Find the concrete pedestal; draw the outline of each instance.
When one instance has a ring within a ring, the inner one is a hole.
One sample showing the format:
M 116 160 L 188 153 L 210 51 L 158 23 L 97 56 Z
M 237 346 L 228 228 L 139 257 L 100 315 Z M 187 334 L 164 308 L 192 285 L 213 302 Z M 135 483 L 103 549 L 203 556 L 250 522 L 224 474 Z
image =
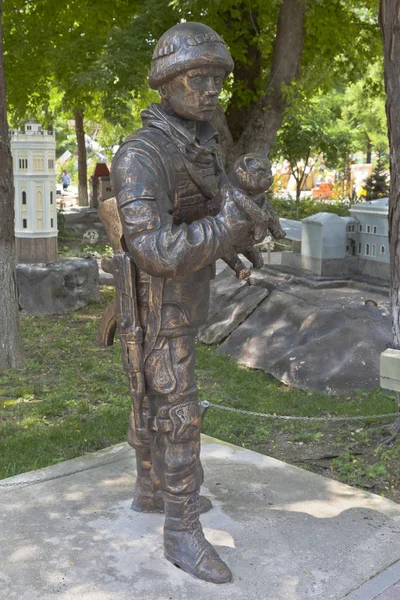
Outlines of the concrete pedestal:
M 58 251 L 57 236 L 53 237 L 39 238 L 40 237 L 32 238 L 25 237 L 25 238 L 15 237 L 16 249 L 16 256 L 17 262 L 26 263 L 48 263 L 57 260 L 58 256 Z
M 7 600 L 288 600 L 339 600 L 400 559 L 400 506 L 377 496 L 340 484 L 270 458 L 204 437 L 202 453 L 207 487 L 203 490 L 213 499 L 214 509 L 202 517 L 206 535 L 233 571 L 234 582 L 219 586 L 195 580 L 163 559 L 162 540 L 163 516 L 139 514 L 130 510 L 134 468 L 133 451 L 124 444 L 81 458 L 0 482 L 0 600 Z M 384 584 L 372 595 L 364 595 L 361 600 L 370 600 L 390 586 Z M 37 480 L 36 484 L 1 487 L 27 480 Z

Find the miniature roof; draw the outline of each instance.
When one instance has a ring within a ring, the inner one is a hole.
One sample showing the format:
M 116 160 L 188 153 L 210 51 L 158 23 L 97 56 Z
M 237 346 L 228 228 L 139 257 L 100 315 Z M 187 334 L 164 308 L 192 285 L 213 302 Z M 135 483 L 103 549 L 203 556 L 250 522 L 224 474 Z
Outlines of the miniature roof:
M 302 231 L 302 225 L 301 221 L 294 220 L 283 218 L 281 218 L 280 221 L 281 226 L 286 234 L 286 239 L 290 240 L 301 241 Z
M 359 223 L 359 219 L 353 216 L 342 216 L 344 217 L 340 217 L 347 223 Z
M 382 198 L 369 201 L 366 201 L 351 205 L 350 210 L 352 212 L 361 212 L 365 213 L 370 212 L 379 212 L 387 214 L 388 208 L 389 198 L 385 197 L 386 198 Z
M 95 179 L 101 177 L 109 177 L 110 173 L 106 163 L 96 163 L 96 166 L 93 174 L 93 178 Z
M 302 223 L 311 223 L 326 224 L 324 223 L 338 224 L 343 223 L 343 218 L 334 213 L 321 212 L 310 216 L 302 220 Z

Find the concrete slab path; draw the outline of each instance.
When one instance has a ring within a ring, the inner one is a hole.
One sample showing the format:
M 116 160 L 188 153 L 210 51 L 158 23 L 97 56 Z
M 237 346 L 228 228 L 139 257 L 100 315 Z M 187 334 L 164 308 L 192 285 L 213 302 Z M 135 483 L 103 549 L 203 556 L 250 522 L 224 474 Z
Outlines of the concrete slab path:
M 206 535 L 230 566 L 234 574 L 234 582 L 220 586 L 197 581 L 163 559 L 162 546 L 163 516 L 138 514 L 129 510 L 134 474 L 134 452 L 125 444 L 0 482 L 0 600 L 7 600 L 252 600 L 341 600 L 377 575 L 382 581 L 359 596 L 349 596 L 350 600 L 397 599 L 398 586 L 390 596 L 386 596 L 400 575 L 396 562 L 400 560 L 400 506 L 382 498 L 319 476 L 262 455 L 203 436 L 202 458 L 205 470 L 206 493 L 213 499 L 214 509 L 202 517 Z M 392 570 L 386 578 L 384 572 L 389 566 Z

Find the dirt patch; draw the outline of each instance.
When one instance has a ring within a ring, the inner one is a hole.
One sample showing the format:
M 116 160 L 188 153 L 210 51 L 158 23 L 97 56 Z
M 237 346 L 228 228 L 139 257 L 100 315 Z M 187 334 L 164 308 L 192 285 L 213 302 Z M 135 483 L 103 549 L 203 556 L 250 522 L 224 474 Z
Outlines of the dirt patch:
M 398 439 L 388 445 L 383 444 L 392 434 L 393 425 L 378 425 L 374 423 L 367 425 L 346 426 L 335 424 L 325 424 L 316 431 L 303 433 L 288 431 L 284 428 L 272 430 L 267 440 L 258 446 L 258 451 L 278 459 L 329 478 L 335 479 L 356 487 L 362 488 L 400 503 L 400 440 Z

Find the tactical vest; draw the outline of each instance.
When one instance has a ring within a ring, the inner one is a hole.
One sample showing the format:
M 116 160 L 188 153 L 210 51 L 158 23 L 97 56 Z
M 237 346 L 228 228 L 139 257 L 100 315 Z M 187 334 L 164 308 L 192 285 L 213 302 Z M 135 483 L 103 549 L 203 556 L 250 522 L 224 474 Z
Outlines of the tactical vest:
M 146 128 L 138 131 L 126 140 L 129 141 L 134 139 L 148 144 L 159 154 L 173 208 L 173 218 L 175 224 L 185 223 L 189 224 L 207 216 L 216 216 L 220 209 L 221 205 L 218 193 L 223 172 L 216 153 L 210 154 L 210 161 L 206 164 L 197 164 L 190 161 L 181 153 L 177 146 L 164 131 L 154 128 Z
M 213 264 L 201 270 L 187 273 L 183 276 L 169 279 L 153 278 L 139 268 L 137 272 L 138 302 L 142 324 L 146 332 L 146 342 L 145 347 L 152 348 L 158 334 L 173 337 L 180 335 L 195 335 L 199 326 L 205 323 L 208 313 L 210 280 L 215 276 L 215 265 Z M 144 151 L 151 149 L 152 153 L 156 152 L 160 160 L 158 165 L 162 170 L 168 195 L 171 203 L 174 222 L 178 225 L 184 223 L 189 224 L 204 217 L 217 215 L 220 209 L 219 187 L 224 174 L 216 154 L 210 154 L 210 161 L 205 165 L 198 165 L 189 161 L 165 132 L 156 128 L 143 128 L 127 138 L 126 142 L 137 141 Z M 150 289 L 152 298 L 159 305 L 150 307 Z

